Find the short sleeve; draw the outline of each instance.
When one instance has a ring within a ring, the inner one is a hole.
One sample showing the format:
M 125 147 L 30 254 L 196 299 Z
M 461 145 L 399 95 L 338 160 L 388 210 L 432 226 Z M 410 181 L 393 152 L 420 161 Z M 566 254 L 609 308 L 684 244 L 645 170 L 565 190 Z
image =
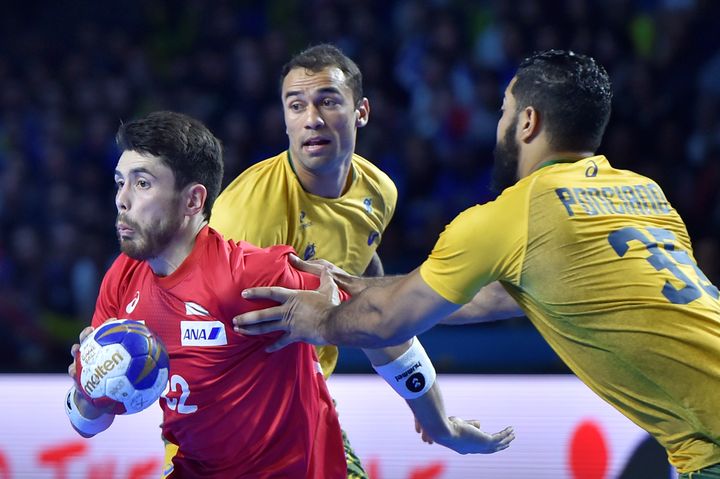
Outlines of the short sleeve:
M 423 279 L 430 287 L 447 300 L 457 304 L 468 303 L 482 287 L 496 280 L 502 280 L 515 284 L 519 283 L 523 257 L 527 240 L 527 201 L 523 189 L 509 188 L 495 201 L 472 207 L 458 215 L 444 230 L 426 261 L 421 265 L 420 272 Z
M 295 252 L 291 246 L 280 245 L 267 248 L 257 249 L 245 257 L 245 269 L 242 276 L 244 280 L 243 288 L 262 286 L 278 286 L 293 289 L 311 290 L 317 289 L 320 283 L 319 277 L 296 269 L 291 266 L 288 259 L 288 255 Z M 349 300 L 349 295 L 341 290 L 341 301 Z
M 119 263 L 122 259 L 118 258 L 110 269 L 106 273 L 101 284 L 96 303 L 91 323 L 91 326 L 97 327 L 110 318 L 118 318 L 119 309 L 118 304 L 120 295 L 119 272 Z

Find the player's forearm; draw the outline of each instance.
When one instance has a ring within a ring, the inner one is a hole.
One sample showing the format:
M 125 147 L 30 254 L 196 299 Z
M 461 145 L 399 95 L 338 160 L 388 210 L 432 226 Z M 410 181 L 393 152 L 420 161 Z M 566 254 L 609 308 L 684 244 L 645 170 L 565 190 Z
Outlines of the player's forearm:
M 406 401 L 423 430 L 434 441 L 441 443 L 452 434 L 452 431 L 446 415 L 441 393 L 438 385 L 436 381 L 427 393 L 418 398 L 405 400 Z
M 373 366 L 380 366 L 388 363 L 396 359 L 408 350 L 413 341 L 412 339 L 395 346 L 391 346 L 383 348 L 363 349 L 363 351 L 370 361 Z
M 415 415 L 426 436 L 430 436 L 431 440 L 442 441 L 449 437 L 451 433 L 451 427 L 446 416 L 440 391 L 435 381 L 436 377 L 434 366 L 418 339 L 415 337 L 399 346 L 380 350 L 365 351 L 373 362 L 374 369 L 399 395 L 405 399 Z M 394 351 L 389 351 L 390 357 L 383 357 L 382 352 L 388 352 L 390 348 Z
M 356 295 L 350 300 L 338 306 L 328 310 L 320 325 L 321 334 L 328 343 L 343 346 L 370 349 L 384 348 L 402 343 L 414 336 L 413 329 L 404 324 L 401 319 L 390 316 L 383 304 L 387 295 L 388 288 L 370 287 Z
M 376 287 L 386 287 L 397 281 L 402 276 L 384 276 L 370 277 L 364 276 L 360 277 L 356 276 L 333 273 L 333 278 L 340 288 L 341 288 L 353 296 L 357 295 L 369 288 Z
M 453 325 L 487 322 L 508 319 L 522 316 L 525 314 L 515 301 L 507 292 L 500 283 L 496 281 L 487 285 L 480 290 L 471 301 L 452 314 L 442 320 L 440 324 Z
M 408 275 L 395 277 L 384 286 L 367 288 L 342 305 L 325 310 L 321 317 L 317 330 L 325 341 L 332 344 L 370 349 L 397 345 L 430 328 L 446 316 L 457 310 L 459 306 L 445 300 L 425 283 L 417 269 Z
M 74 429 L 84 438 L 89 438 L 109 428 L 114 419 L 114 415 L 105 413 L 105 412 L 95 407 L 89 402 L 73 387 L 67 393 L 65 406 L 67 414 Z

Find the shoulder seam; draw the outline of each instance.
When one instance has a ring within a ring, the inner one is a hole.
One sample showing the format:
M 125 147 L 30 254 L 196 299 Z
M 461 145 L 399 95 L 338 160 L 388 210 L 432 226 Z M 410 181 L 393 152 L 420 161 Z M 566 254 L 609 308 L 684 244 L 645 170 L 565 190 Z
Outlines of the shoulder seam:
M 522 247 L 519 264 L 520 265 L 516 280 L 518 286 L 522 284 L 522 280 L 524 269 L 524 264 L 528 248 L 529 234 L 530 210 L 530 199 L 536 183 L 539 177 L 536 175 L 532 180 L 525 195 L 524 207 L 526 210 L 526 220 L 524 225 Z

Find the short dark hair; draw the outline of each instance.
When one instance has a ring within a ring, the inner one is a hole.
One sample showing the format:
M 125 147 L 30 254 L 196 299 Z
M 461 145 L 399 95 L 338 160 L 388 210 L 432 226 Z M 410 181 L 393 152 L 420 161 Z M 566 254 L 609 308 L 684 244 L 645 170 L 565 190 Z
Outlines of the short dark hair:
M 591 57 L 564 50 L 549 50 L 529 56 L 521 64 L 516 74 L 516 81 L 511 91 L 516 100 L 518 112 L 527 106 L 531 106 L 537 109 L 547 128 L 550 143 L 554 148 L 562 150 L 587 150 L 595 152 L 599 146 L 610 116 L 612 95 L 610 79 L 605 69 Z
M 116 135 L 116 143 L 122 151 L 134 151 L 159 157 L 175 174 L 175 187 L 179 190 L 192 183 L 203 184 L 207 190 L 207 196 L 203 211 L 204 217 L 209 220 L 212 206 L 220 191 L 223 174 L 223 157 L 221 143 L 202 122 L 183 114 L 169 111 L 152 112 L 144 118 L 121 124 Z
M 293 57 L 283 67 L 281 72 L 280 84 L 282 88 L 282 83 L 289 72 L 296 68 L 303 68 L 312 72 L 318 72 L 329 67 L 338 67 L 345 75 L 347 84 L 352 91 L 354 104 L 357 108 L 363 98 L 362 75 L 360 70 L 355 62 L 348 57 L 338 48 L 331 44 L 324 43 L 312 46 L 302 51 Z

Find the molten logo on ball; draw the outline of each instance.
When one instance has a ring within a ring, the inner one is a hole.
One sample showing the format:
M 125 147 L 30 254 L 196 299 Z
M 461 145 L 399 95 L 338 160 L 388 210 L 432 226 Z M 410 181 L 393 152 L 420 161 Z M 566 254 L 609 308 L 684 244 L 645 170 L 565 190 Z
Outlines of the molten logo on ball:
M 169 360 L 168 354 L 160 339 L 156 336 L 141 322 L 130 320 L 113 320 L 105 323 L 95 330 L 81 345 L 76 357 L 78 389 L 95 405 L 102 408 L 109 406 L 114 414 L 131 414 L 141 411 L 157 400 L 165 388 L 168 380 Z
M 111 358 L 100 365 L 96 366 L 95 371 L 94 369 L 95 374 L 91 375 L 88 380 L 84 385 L 84 390 L 88 393 L 92 393 L 95 388 L 99 385 L 104 377 L 118 365 L 122 362 L 124 358 L 120 352 L 115 352 Z

